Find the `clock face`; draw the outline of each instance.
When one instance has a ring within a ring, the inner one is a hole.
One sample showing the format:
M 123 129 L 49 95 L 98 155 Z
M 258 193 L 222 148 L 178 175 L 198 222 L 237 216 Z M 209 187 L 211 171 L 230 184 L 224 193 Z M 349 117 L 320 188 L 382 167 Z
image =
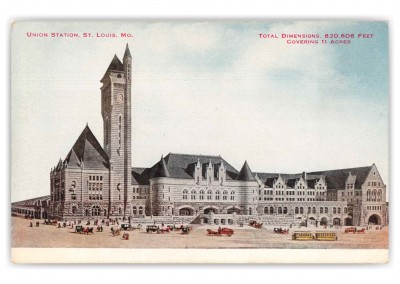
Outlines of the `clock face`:
M 123 102 L 124 99 L 123 94 L 118 94 L 117 97 L 117 101 L 119 102 Z

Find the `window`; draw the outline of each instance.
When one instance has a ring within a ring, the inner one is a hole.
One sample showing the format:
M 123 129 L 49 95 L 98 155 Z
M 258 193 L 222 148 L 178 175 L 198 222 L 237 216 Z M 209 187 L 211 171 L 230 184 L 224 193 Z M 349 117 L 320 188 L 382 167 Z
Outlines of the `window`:
M 73 215 L 76 215 L 77 213 L 77 207 L 76 206 L 72 206 L 72 210 L 71 210 Z
M 333 214 L 336 214 L 336 209 L 337 208 L 333 207 Z
M 337 209 L 337 213 L 340 214 L 341 214 L 341 208 L 339 206 Z
M 328 212 L 328 207 L 325 207 L 325 214 L 329 213 Z
M 183 200 L 187 200 L 188 198 L 188 190 L 184 189 L 183 192 Z
M 220 192 L 217 190 L 215 194 L 215 200 L 220 200 Z
M 235 200 L 235 192 L 233 191 L 231 191 L 230 200 L 233 200 L 231 201 Z
M 299 208 L 297 207 L 295 207 L 295 214 L 299 214 Z
M 133 215 L 136 215 L 137 213 L 137 207 L 135 206 L 134 205 L 132 209 Z
M 199 199 L 202 200 L 204 199 L 204 192 L 202 189 L 199 194 Z
M 287 214 L 287 207 L 284 207 L 283 210 L 283 214 Z
M 274 209 L 271 205 L 270 210 L 270 214 L 274 214 Z
M 100 210 L 99 206 L 93 206 L 92 209 L 92 216 L 100 216 Z
M 191 192 L 191 200 L 196 200 L 196 192 L 197 191 L 193 190 Z
M 211 200 L 212 198 L 212 192 L 213 191 L 209 190 L 207 192 L 207 200 Z
M 224 190 L 226 191 L 223 191 L 223 200 L 227 200 L 228 191 Z
M 312 213 L 315 214 L 316 212 L 316 207 L 313 207 L 312 209 Z
M 300 214 L 304 214 L 304 208 L 302 207 L 300 207 Z
M 344 207 L 344 214 L 347 214 L 347 207 Z
M 264 214 L 268 214 L 269 212 L 268 207 L 265 207 L 264 210 Z

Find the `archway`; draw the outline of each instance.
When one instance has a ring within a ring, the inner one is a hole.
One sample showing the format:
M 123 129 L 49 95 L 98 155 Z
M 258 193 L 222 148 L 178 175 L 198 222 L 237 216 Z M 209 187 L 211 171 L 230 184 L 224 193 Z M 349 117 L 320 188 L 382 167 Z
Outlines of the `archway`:
M 340 218 L 334 218 L 333 221 L 333 225 L 338 226 L 342 225 L 340 223 Z
M 231 207 L 232 208 L 228 208 L 227 211 L 228 214 L 234 214 L 232 213 L 240 214 L 240 210 L 239 208 Z
M 193 214 L 193 209 L 185 207 L 186 208 L 179 209 L 179 215 L 184 216 L 192 216 Z
M 325 226 L 329 224 L 328 223 L 327 218 L 323 217 L 322 216 L 320 223 L 321 226 Z
M 377 225 L 381 225 L 381 219 L 378 215 L 374 214 L 370 216 L 368 220 L 368 224 Z
M 352 218 L 348 217 L 349 218 L 345 218 L 344 223 L 345 221 L 345 226 L 352 226 L 353 225 L 352 222 Z
M 219 213 L 217 212 L 219 211 L 215 208 L 209 207 L 210 208 L 206 208 L 204 211 L 204 214 L 210 214 L 211 212 L 215 214 Z

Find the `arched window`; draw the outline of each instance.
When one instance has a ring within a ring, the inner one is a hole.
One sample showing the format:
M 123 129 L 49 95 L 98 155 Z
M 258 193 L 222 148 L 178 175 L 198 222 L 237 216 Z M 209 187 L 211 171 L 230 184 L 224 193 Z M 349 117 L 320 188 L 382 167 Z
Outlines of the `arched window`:
M 231 191 L 230 200 L 235 200 L 235 191 Z
M 220 191 L 217 190 L 215 194 L 215 200 L 220 200 Z
M 100 216 L 100 210 L 99 206 L 93 206 L 92 209 L 92 216 Z
M 120 206 L 118 209 L 118 214 L 121 215 L 122 215 L 122 208 Z
M 372 201 L 376 201 L 376 197 L 377 193 L 375 189 L 372 191 Z
M 196 198 L 196 192 L 197 191 L 193 190 L 191 192 L 191 200 L 195 200 Z
M 304 214 L 304 208 L 302 207 L 300 207 L 300 214 Z
M 142 215 L 143 213 L 143 208 L 141 205 L 139 208 L 139 215 Z
M 341 214 L 341 208 L 339 206 L 337 209 L 337 213 L 340 214 Z
M 132 211 L 133 215 L 136 215 L 137 213 L 137 207 L 135 206 L 133 206 Z
M 209 190 L 207 192 L 207 200 L 211 200 L 212 198 L 212 192 L 213 191 Z
M 269 213 L 268 206 L 264 207 L 264 214 L 268 214 Z
M 380 190 L 379 189 L 377 197 L 377 201 L 381 201 L 382 199 L 382 191 Z
M 188 190 L 184 189 L 183 192 L 183 200 L 187 200 L 188 198 Z
M 327 215 L 328 211 L 328 207 L 325 207 L 325 212 Z
M 336 209 L 337 208 L 333 207 L 333 214 L 336 214 Z
M 323 207 L 320 207 L 320 214 L 324 213 L 323 212 Z
M 85 211 L 85 216 L 89 216 L 89 210 L 87 208 Z
M 316 212 L 316 207 L 313 207 L 312 209 L 312 213 L 315 214 Z
M 287 207 L 284 207 L 283 210 L 283 214 L 287 214 Z
M 228 191 L 226 190 L 224 190 L 223 193 L 223 200 L 227 200 Z
M 282 214 L 282 207 L 278 207 L 278 214 Z
M 274 207 L 271 206 L 270 209 L 270 214 L 274 214 Z
M 295 214 L 299 214 L 299 208 L 297 207 L 295 207 Z
M 76 206 L 72 206 L 72 211 L 71 209 L 72 213 L 73 214 L 75 214 L 73 215 L 77 214 L 77 207 Z
M 308 207 L 307 209 L 307 213 L 310 214 L 311 212 L 311 207 Z
M 347 207 L 344 207 L 344 214 L 347 214 Z
M 368 189 L 367 194 L 367 201 L 371 201 L 371 191 L 372 190 Z
M 202 189 L 199 193 L 199 199 L 202 200 L 204 199 L 204 192 Z

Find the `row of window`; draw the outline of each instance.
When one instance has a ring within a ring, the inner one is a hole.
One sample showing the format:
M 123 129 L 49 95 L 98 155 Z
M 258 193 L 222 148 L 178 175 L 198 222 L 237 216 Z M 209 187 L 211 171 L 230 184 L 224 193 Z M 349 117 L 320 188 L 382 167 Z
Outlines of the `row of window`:
M 306 195 L 307 192 L 307 195 L 324 195 L 326 194 L 323 192 L 317 192 L 317 194 L 314 192 L 316 191 L 299 191 L 298 190 L 297 195 Z M 275 195 L 287 195 L 292 196 L 296 194 L 296 192 L 294 191 L 281 191 L 279 190 L 278 192 L 277 190 Z M 260 196 L 263 192 L 264 195 L 274 195 L 273 191 L 271 190 L 267 190 L 261 191 L 263 190 L 259 190 L 259 194 Z
M 208 190 L 206 196 L 207 200 L 220 200 L 220 192 L 219 190 L 215 191 L 214 195 L 212 190 Z M 193 189 L 190 193 L 190 199 L 192 200 L 196 200 L 197 198 L 197 191 Z M 182 195 L 182 199 L 184 200 L 188 200 L 189 194 L 188 190 L 184 189 Z M 204 190 L 200 190 L 198 197 L 199 200 L 204 200 L 205 196 L 205 192 Z M 225 190 L 222 193 L 222 200 L 228 200 L 228 192 L 229 191 Z M 229 200 L 235 200 L 235 193 L 236 192 L 232 191 L 230 193 Z
M 382 190 L 380 189 L 377 191 L 376 189 L 370 190 L 372 189 L 368 189 L 367 192 L 367 201 L 381 201 L 382 199 Z
M 372 181 L 374 182 L 372 182 L 368 181 L 367 184 L 369 186 L 381 186 L 381 183 L 379 182 Z
M 382 210 L 382 206 L 367 206 L 367 210 Z
M 89 175 L 89 180 L 92 181 L 101 181 L 103 180 L 103 176 L 93 175 Z

